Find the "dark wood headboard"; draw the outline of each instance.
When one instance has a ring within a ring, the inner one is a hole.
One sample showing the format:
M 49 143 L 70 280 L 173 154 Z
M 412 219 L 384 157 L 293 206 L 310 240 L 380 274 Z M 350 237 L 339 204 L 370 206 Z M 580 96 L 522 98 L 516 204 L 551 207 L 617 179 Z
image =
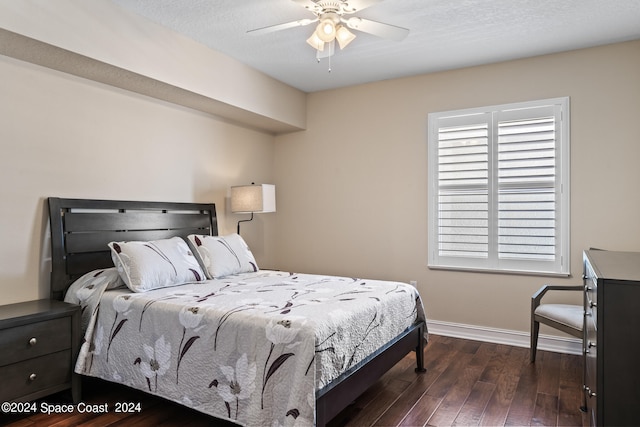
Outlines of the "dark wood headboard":
M 156 240 L 178 236 L 185 238 L 190 234 L 218 235 L 215 204 L 101 200 L 81 199 L 66 199 L 50 197 L 48 200 L 51 231 L 51 251 L 52 261 L 51 284 L 51 299 L 63 299 L 67 289 L 74 280 L 86 273 L 96 269 L 114 267 L 107 243 L 114 241 Z

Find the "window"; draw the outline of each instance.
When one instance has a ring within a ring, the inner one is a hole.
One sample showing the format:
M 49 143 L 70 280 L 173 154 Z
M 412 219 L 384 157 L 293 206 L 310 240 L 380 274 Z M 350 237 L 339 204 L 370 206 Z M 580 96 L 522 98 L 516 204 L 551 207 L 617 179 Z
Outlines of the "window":
M 428 114 L 429 212 L 429 267 L 526 273 L 569 275 L 569 98 L 557 98 L 538 101 Z

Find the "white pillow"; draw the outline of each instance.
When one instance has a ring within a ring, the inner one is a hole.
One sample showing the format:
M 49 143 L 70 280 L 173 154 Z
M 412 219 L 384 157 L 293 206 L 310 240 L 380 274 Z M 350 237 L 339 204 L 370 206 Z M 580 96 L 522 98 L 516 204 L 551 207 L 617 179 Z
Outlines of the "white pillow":
M 172 237 L 174 238 L 147 242 L 142 241 L 120 242 L 112 242 L 108 245 L 111 249 L 112 259 L 123 281 L 133 292 L 142 292 L 161 288 L 206 280 L 205 275 L 192 252 L 186 242 L 181 237 Z
M 112 268 L 102 269 L 92 271 L 85 274 L 72 283 L 68 289 L 65 296 L 64 301 L 81 306 L 81 320 L 82 332 L 86 331 L 95 308 L 99 303 L 100 299 L 106 290 L 126 287 L 125 284 L 121 278 L 116 268 Z
M 73 295 L 79 290 L 86 287 L 92 290 L 98 287 L 103 288 L 100 290 L 107 290 L 114 289 L 125 286 L 116 268 L 112 267 L 110 268 L 94 270 L 85 274 L 73 282 L 67 290 L 65 297 L 65 302 L 69 302 L 79 304 L 79 302 L 71 301 L 67 301 L 67 298 L 73 298 Z
M 188 239 L 196 249 L 202 264 L 208 274 L 209 279 L 220 278 L 230 275 L 247 272 L 255 272 L 259 270 L 255 259 L 247 244 L 241 236 L 237 234 L 233 234 L 226 236 L 189 235 Z

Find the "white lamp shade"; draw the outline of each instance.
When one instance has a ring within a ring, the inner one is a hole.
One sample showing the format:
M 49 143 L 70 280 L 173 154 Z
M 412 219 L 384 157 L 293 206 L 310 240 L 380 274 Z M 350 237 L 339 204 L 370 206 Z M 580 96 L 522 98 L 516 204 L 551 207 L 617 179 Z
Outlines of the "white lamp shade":
M 352 41 L 356 38 L 356 35 L 351 32 L 344 26 L 340 25 L 337 30 L 336 34 L 336 38 L 338 42 L 341 49 L 343 49 Z
M 323 51 L 325 43 L 318 37 L 315 30 L 307 40 L 307 43 L 315 49 L 319 51 Z
M 259 184 L 255 185 L 235 186 L 231 187 L 231 211 L 234 213 L 256 213 L 261 212 L 263 213 L 276 211 L 275 190 L 275 185 L 267 184 Z
M 323 19 L 318 25 L 315 32 L 317 36 L 321 40 L 326 43 L 331 41 L 335 39 L 336 33 L 336 27 L 332 19 Z

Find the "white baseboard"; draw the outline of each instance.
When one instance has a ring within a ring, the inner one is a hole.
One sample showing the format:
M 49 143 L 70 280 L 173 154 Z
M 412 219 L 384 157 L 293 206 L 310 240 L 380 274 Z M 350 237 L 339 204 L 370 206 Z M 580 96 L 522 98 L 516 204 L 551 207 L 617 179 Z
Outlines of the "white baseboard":
M 530 347 L 530 334 L 526 332 L 485 327 L 432 320 L 427 320 L 428 331 L 432 334 L 453 337 L 509 345 L 528 348 Z M 538 349 L 554 352 L 571 354 L 582 355 L 582 341 L 574 337 L 563 337 L 540 334 L 538 340 Z

